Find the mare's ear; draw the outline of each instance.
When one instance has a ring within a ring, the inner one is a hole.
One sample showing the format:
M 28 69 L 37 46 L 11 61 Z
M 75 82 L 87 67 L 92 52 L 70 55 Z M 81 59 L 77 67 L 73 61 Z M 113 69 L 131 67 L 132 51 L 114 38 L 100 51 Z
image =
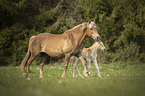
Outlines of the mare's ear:
M 91 22 L 91 20 L 89 20 L 89 25 Z
M 95 23 L 95 19 L 93 22 Z

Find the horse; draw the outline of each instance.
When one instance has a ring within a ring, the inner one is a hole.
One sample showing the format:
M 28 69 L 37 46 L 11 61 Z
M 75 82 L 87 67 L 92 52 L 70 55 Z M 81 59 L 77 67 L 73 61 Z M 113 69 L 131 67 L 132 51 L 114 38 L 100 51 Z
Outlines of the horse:
M 23 71 L 23 77 L 25 77 L 28 75 L 29 67 L 31 63 L 39 54 L 43 54 L 42 57 L 42 61 L 40 65 L 40 78 L 44 77 L 43 76 L 43 66 L 46 59 L 46 56 L 50 58 L 63 58 L 64 56 L 64 71 L 62 75 L 62 77 L 63 79 L 66 75 L 66 71 L 68 67 L 69 60 L 71 56 L 75 56 L 80 59 L 82 60 L 84 67 L 84 73 L 86 77 L 88 76 L 88 72 L 86 63 L 80 55 L 81 51 L 83 48 L 83 42 L 88 35 L 90 37 L 97 41 L 101 40 L 100 39 L 100 36 L 96 28 L 96 24 L 95 23 L 91 21 L 92 22 L 86 22 L 78 25 L 73 28 L 66 31 L 62 34 L 55 34 L 45 33 L 41 33 L 35 36 L 32 36 L 29 41 L 28 51 L 27 52 L 25 57 L 21 63 L 21 71 Z M 27 67 L 25 72 L 25 67 L 27 63 Z
M 97 59 L 97 50 L 100 49 L 103 51 L 107 50 L 106 49 L 104 46 L 104 45 L 100 40 L 99 42 L 95 42 L 91 47 L 87 48 L 83 48 L 83 51 L 81 53 L 82 57 L 86 59 L 88 63 L 88 70 L 89 74 L 91 73 L 89 72 L 91 67 L 91 61 L 93 61 L 96 68 L 98 72 L 98 76 L 101 77 L 99 70 L 99 66 L 98 68 L 96 57 Z M 75 77 L 75 72 L 77 68 L 78 73 L 80 77 L 84 78 L 80 73 L 78 69 L 78 64 L 77 66 L 78 62 L 78 60 L 77 57 L 74 65 L 74 70 L 73 77 Z

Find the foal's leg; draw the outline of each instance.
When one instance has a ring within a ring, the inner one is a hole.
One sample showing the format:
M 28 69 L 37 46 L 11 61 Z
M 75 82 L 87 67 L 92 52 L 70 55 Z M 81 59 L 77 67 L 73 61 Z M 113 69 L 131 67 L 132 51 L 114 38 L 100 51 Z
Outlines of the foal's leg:
M 62 77 L 63 79 L 66 75 L 66 71 L 68 67 L 69 60 L 71 55 L 71 53 L 69 53 L 65 55 L 65 59 L 64 64 L 65 64 L 64 69 L 64 73 L 63 71 Z
M 87 58 L 88 66 L 88 72 L 90 75 L 91 63 L 91 58 Z
M 75 57 L 75 61 L 73 73 L 73 77 L 75 77 L 75 73 L 77 68 L 78 59 L 79 58 Z
M 98 76 L 101 77 L 99 70 L 99 69 L 96 58 L 93 58 L 94 64 L 98 72 Z
M 82 78 L 84 78 L 81 74 L 78 68 L 78 64 L 77 63 L 77 68 L 76 66 L 79 76 Z
M 78 65 L 80 60 L 76 57 L 76 60 L 74 66 L 74 72 L 73 77 L 75 77 L 75 72 L 77 68 L 78 73 L 81 78 L 84 78 L 81 74 L 78 68 Z
M 86 62 L 82 56 L 79 57 L 79 58 L 83 64 L 84 68 L 84 76 L 86 77 L 90 76 L 88 74 L 87 66 L 87 63 Z

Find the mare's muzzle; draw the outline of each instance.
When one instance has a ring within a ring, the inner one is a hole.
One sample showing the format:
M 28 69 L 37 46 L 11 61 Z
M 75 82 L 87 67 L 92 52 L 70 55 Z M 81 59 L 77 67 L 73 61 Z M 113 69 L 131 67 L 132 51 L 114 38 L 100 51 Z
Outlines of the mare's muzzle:
M 93 35 L 93 39 L 98 42 L 98 40 L 99 42 L 101 37 L 98 35 Z
M 103 52 L 107 51 L 106 50 L 106 48 L 104 48 Z

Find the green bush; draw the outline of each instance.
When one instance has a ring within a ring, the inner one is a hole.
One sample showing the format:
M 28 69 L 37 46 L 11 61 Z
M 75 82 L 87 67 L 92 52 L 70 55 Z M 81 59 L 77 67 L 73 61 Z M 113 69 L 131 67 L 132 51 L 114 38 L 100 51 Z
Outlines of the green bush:
M 117 48 L 119 49 L 114 52 L 110 52 L 108 51 L 104 53 L 100 51 L 98 53 L 98 59 L 100 60 L 97 60 L 101 63 L 106 63 L 120 61 L 139 61 L 144 58 L 143 57 L 139 52 L 140 48 L 140 46 L 139 46 L 135 43 L 131 42 L 130 44 L 127 44 L 123 47 Z
M 7 63 L 10 64 L 17 65 L 22 61 L 23 55 L 27 52 L 28 44 L 30 36 L 33 36 L 31 35 L 36 33 L 35 32 L 32 28 L 32 30 L 25 29 L 25 27 L 21 24 L 17 23 L 19 24 L 16 24 L 9 28 L 2 30 L 0 34 L 0 42 L 1 40 L 0 45 L 1 45 L 0 48 L 0 57 L 2 57 L 1 62 Z M 3 64 L 1 63 L 1 65 L 5 65 Z
M 89 20 L 94 21 L 95 19 L 96 26 L 99 33 L 101 37 L 101 40 L 104 44 L 108 51 L 104 53 L 98 52 L 98 61 L 101 63 L 106 63 L 118 61 L 136 60 L 140 60 L 145 63 L 145 37 L 145 23 L 144 25 L 145 19 L 145 6 L 144 8 L 145 2 L 142 0 L 78 0 L 52 0 L 54 1 L 48 0 L 17 0 L 9 1 L 11 0 L 0 1 L 0 9 L 1 13 L 0 18 L 0 57 L 0 65 L 11 64 L 15 65 L 19 65 L 24 57 L 27 51 L 29 39 L 31 36 L 46 32 L 54 34 L 61 34 L 67 30 L 72 28 L 77 25 L 84 22 L 88 22 Z M 91 38 L 87 38 L 84 42 L 84 47 L 90 47 L 95 41 Z
M 49 28 L 45 28 L 46 32 L 54 34 L 61 34 L 65 32 L 65 31 L 70 29 L 77 25 L 76 23 L 77 23 L 75 19 L 71 17 L 67 17 L 69 18 L 62 18 L 56 22 Z

